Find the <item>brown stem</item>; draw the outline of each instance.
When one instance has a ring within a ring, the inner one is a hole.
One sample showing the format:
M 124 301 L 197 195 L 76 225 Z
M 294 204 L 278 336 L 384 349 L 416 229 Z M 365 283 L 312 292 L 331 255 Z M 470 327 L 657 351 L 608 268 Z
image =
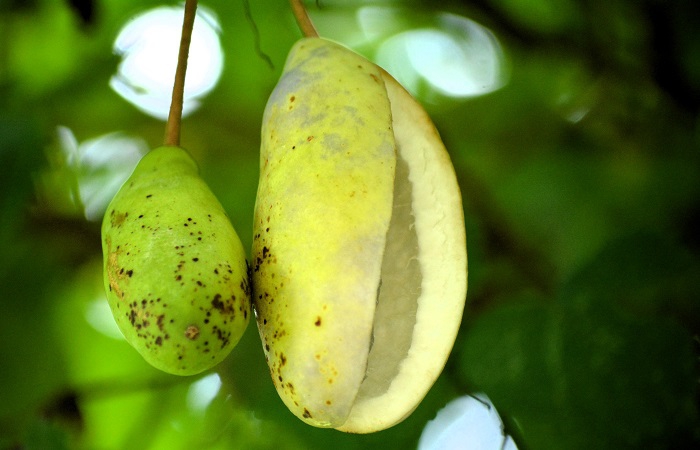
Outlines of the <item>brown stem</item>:
M 164 145 L 169 146 L 180 146 L 180 134 L 185 80 L 188 56 L 194 22 L 196 16 L 197 0 L 186 0 L 181 39 L 180 44 L 176 71 L 169 114 L 166 126 Z
M 319 37 L 318 33 L 315 28 L 302 1 L 304 0 L 290 0 L 290 5 L 299 27 L 303 34 L 307 37 Z

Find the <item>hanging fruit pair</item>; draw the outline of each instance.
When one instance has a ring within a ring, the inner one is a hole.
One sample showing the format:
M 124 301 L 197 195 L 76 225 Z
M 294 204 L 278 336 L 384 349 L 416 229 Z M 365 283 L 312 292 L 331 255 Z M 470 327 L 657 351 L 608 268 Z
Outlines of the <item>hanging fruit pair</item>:
M 417 407 L 440 373 L 451 350 L 459 326 L 466 295 L 467 266 L 465 232 L 460 193 L 450 159 L 431 120 L 419 104 L 387 72 L 343 46 L 317 37 L 301 39 L 291 50 L 282 77 L 270 97 L 263 119 L 259 183 L 254 218 L 252 285 L 258 327 L 272 378 L 280 397 L 293 413 L 311 425 L 358 433 L 376 432 L 402 421 Z M 244 251 L 220 204 L 199 177 L 193 159 L 172 140 L 146 155 L 107 209 L 102 230 L 106 290 L 115 319 L 128 341 L 154 366 L 177 375 L 195 374 L 212 367 L 227 356 L 242 334 L 249 318 L 249 280 Z
M 414 410 L 440 374 L 456 338 L 466 297 L 467 269 L 465 230 L 460 192 L 450 159 L 432 122 L 421 106 L 385 71 L 349 49 L 325 39 L 310 36 L 296 43 L 290 52 L 282 76 L 269 99 L 263 118 L 259 184 L 254 218 L 253 267 L 253 300 L 260 334 L 272 379 L 280 397 L 294 414 L 311 425 L 356 433 L 376 432 L 400 422 Z

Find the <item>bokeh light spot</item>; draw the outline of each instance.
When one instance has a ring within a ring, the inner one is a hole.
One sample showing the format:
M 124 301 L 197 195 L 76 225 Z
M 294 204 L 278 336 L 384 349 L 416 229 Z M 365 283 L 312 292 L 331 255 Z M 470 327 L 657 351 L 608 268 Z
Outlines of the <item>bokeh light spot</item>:
M 70 202 L 82 209 L 86 219 L 90 221 L 101 221 L 108 205 L 121 186 L 126 181 L 141 158 L 148 150 L 148 146 L 143 139 L 116 132 L 104 135 L 79 143 L 69 128 L 61 126 L 57 130 L 60 143 L 60 157 L 63 161 L 61 183 L 69 188 Z
M 394 75 L 414 95 L 418 94 L 423 84 L 442 95 L 455 98 L 466 98 L 487 94 L 502 87 L 505 81 L 503 65 L 503 51 L 495 36 L 486 28 L 466 18 L 450 14 L 442 14 L 439 19 L 440 27 L 413 29 L 396 34 L 385 40 L 378 48 L 376 58 L 378 63 Z
M 187 405 L 191 412 L 198 413 L 203 413 L 219 392 L 222 385 L 222 382 L 218 374 L 214 373 L 202 378 L 190 385 L 187 396 Z
M 159 7 L 133 17 L 121 30 L 114 44 L 114 51 L 122 57 L 117 72 L 110 80 L 110 86 L 121 96 L 142 111 L 156 118 L 163 120 L 167 119 L 177 61 L 183 16 L 183 7 Z M 214 88 L 222 74 L 224 57 L 219 38 L 219 25 L 216 16 L 205 8 L 200 7 L 195 22 L 190 47 L 184 97 L 183 116 L 190 114 L 198 108 L 200 99 Z
M 505 434 L 502 421 L 496 409 L 487 396 L 483 394 L 477 394 L 473 396 L 463 396 L 452 401 L 437 413 L 437 417 L 427 423 L 421 435 L 418 446 L 418 450 L 517 450 L 517 446 L 511 437 Z
M 97 298 L 86 305 L 85 312 L 85 318 L 89 325 L 102 334 L 111 338 L 118 340 L 125 340 L 115 320 L 108 303 L 104 295 L 102 295 Z

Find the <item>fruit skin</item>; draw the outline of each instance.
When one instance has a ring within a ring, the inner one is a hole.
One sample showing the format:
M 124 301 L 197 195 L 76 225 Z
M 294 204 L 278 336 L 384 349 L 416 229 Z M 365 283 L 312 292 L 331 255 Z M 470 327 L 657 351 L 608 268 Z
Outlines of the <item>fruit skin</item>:
M 299 41 L 290 52 L 282 77 L 270 97 L 263 118 L 261 153 L 261 172 L 254 219 L 253 264 L 254 303 L 259 331 L 274 384 L 281 398 L 292 412 L 307 423 L 322 427 L 338 427 L 346 421 L 362 380 L 371 341 L 373 319 L 386 236 L 391 215 L 396 154 L 389 103 L 379 69 L 360 56 L 331 41 L 310 38 Z
M 196 163 L 183 148 L 164 146 L 155 149 L 145 155 L 109 205 L 102 224 L 102 244 L 104 260 L 104 282 L 109 304 L 117 324 L 128 342 L 152 365 L 166 372 L 179 375 L 191 375 L 207 370 L 223 360 L 238 342 L 249 320 L 250 304 L 249 270 L 242 245 L 221 205 L 199 175 Z
M 308 424 L 353 433 L 369 433 L 386 429 L 405 419 L 419 404 L 442 371 L 456 339 L 466 299 L 467 283 L 466 237 L 460 190 L 451 161 L 437 130 L 422 106 L 385 71 L 343 46 L 321 38 L 305 38 L 291 49 L 282 77 L 270 97 L 263 117 L 260 178 L 255 213 L 253 249 L 253 298 L 258 328 L 273 382 L 286 407 Z

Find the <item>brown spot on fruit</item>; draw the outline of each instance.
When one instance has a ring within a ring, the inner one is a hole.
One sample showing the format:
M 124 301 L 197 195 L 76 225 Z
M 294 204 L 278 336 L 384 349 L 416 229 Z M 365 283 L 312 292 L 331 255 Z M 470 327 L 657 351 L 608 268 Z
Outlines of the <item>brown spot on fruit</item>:
M 320 327 L 322 322 L 320 316 L 317 316 L 317 318 L 315 322 L 314 321 L 315 326 Z
M 194 325 L 189 325 L 185 331 L 185 337 L 190 340 L 194 340 L 198 338 L 200 331 L 198 327 Z
M 216 309 L 222 312 L 224 311 L 225 307 L 224 303 L 221 300 L 221 296 L 220 294 L 216 294 L 213 299 L 211 303 L 212 306 Z
M 107 267 L 107 272 L 109 283 L 110 290 L 114 291 L 118 298 L 123 298 L 123 293 L 121 289 L 117 280 L 118 276 L 118 270 L 117 272 L 118 263 L 119 245 L 115 251 L 112 251 L 112 246 L 111 239 L 108 237 L 106 240 L 108 254 Z
M 306 418 L 312 418 L 312 416 L 308 409 L 304 408 L 303 417 Z
M 120 213 L 113 210 L 110 215 L 111 217 L 111 223 L 113 227 L 117 227 L 121 226 L 128 216 L 128 212 L 124 213 Z

